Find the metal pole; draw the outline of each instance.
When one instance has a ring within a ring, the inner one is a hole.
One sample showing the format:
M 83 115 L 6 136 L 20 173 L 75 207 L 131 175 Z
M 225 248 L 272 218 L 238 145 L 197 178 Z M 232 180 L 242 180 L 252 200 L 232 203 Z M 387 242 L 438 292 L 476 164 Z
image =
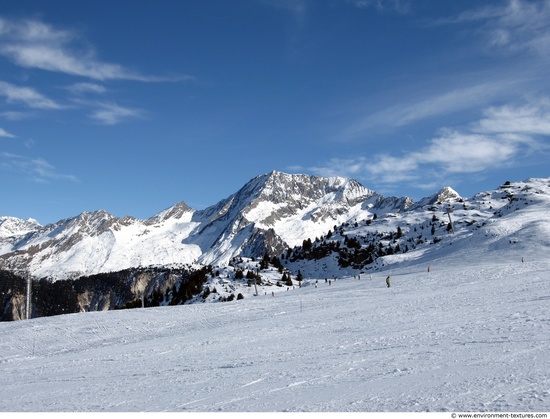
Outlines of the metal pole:
M 26 301 L 25 318 L 28 320 L 30 317 L 31 294 L 31 290 L 32 280 L 30 273 L 28 273 L 27 276 L 27 284 Z
M 450 213 L 451 214 L 450 208 L 447 212 L 447 213 L 451 227 L 451 229 L 454 235 L 454 227 L 452 221 Z

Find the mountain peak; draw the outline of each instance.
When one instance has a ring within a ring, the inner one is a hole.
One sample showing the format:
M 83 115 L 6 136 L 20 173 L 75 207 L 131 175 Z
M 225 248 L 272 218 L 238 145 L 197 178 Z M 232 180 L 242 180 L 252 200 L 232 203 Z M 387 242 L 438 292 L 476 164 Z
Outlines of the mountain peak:
M 321 177 L 272 171 L 253 178 L 234 194 L 203 210 L 195 211 L 182 201 L 144 221 L 129 217 L 118 218 L 103 210 L 88 212 L 42 227 L 33 220 L 23 220 L 12 217 L 0 217 L 0 268 L 28 271 L 38 276 L 71 277 L 74 273 L 89 274 L 139 266 L 187 263 L 226 264 L 234 257 L 240 255 L 260 257 L 267 252 L 272 256 L 303 243 L 306 238 L 321 237 L 336 226 L 350 225 L 361 226 L 368 221 L 380 217 L 384 228 L 429 214 L 449 208 L 463 208 L 468 218 L 473 210 L 490 218 L 498 209 L 504 215 L 542 199 L 546 203 L 550 180 L 543 179 L 520 182 L 465 200 L 451 187 L 446 187 L 414 204 L 409 198 L 385 197 L 370 190 L 354 179 L 339 177 Z M 465 219 L 464 225 L 470 225 L 473 220 Z
M 22 235 L 35 230 L 42 226 L 35 220 L 31 218 L 27 220 L 20 219 L 15 217 L 7 216 L 0 216 L 0 238 L 9 237 L 11 236 Z
M 420 208 L 426 206 L 430 206 L 443 203 L 451 202 L 462 199 L 462 198 L 455 190 L 448 186 L 446 186 L 437 192 L 429 196 L 422 199 L 414 204 L 411 208 L 415 209 Z
M 461 199 L 461 197 L 455 190 L 448 186 L 447 186 L 443 188 L 437 193 L 438 202 L 447 202 L 457 200 L 457 199 Z
M 259 194 L 262 198 L 275 203 L 279 203 L 291 201 L 297 202 L 318 199 L 327 194 L 335 194 L 334 199 L 341 200 L 350 203 L 354 203 L 372 196 L 374 192 L 366 188 L 355 180 L 341 177 L 324 177 L 302 174 L 289 174 L 277 171 L 273 171 L 267 174 L 257 177 L 255 180 L 260 182 L 259 186 L 260 190 Z
M 159 222 L 172 218 L 179 219 L 185 214 L 194 212 L 194 210 L 190 207 L 183 201 L 180 202 L 160 212 L 146 221 L 147 224 Z

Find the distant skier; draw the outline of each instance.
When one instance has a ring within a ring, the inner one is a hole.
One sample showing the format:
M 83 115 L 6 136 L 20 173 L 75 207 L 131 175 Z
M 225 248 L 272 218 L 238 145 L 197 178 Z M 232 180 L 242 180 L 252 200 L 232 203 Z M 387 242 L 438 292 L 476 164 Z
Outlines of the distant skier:
M 390 277 L 389 275 L 386 279 L 386 283 L 388 288 L 390 287 Z

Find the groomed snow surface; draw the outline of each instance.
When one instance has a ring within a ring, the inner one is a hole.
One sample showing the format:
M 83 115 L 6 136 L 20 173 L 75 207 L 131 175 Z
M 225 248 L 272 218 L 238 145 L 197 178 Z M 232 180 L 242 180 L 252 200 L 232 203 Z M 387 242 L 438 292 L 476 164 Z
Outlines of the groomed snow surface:
M 44 411 L 115 411 L 260 412 L 315 411 L 344 412 L 495 411 L 550 412 L 550 260 L 542 258 L 521 262 L 521 256 L 497 259 L 471 254 L 469 260 L 441 259 L 428 269 L 425 263 L 354 277 L 341 278 L 329 284 L 321 277 L 317 286 L 311 279 L 300 289 L 249 297 L 231 302 L 76 314 L 0 324 L 0 412 Z M 391 274 L 391 288 L 386 288 L 385 277 Z

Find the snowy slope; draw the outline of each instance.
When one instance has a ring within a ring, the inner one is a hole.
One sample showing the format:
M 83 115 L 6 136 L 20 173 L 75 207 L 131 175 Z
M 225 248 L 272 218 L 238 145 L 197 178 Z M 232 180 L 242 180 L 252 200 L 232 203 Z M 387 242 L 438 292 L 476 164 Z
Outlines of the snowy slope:
M 398 244 L 402 250 L 391 255 L 379 257 L 374 264 L 358 269 L 337 269 L 337 253 L 318 261 L 299 260 L 285 266 L 295 272 L 299 269 L 306 275 L 330 276 L 334 270 L 351 275 L 397 264 L 405 265 L 423 260 L 432 261 L 441 258 L 460 261 L 476 259 L 478 255 L 490 253 L 495 260 L 507 260 L 509 251 L 517 258 L 517 254 L 547 257 L 550 247 L 550 178 L 531 179 L 502 186 L 495 190 L 480 193 L 471 198 L 462 198 L 449 187 L 412 205 L 408 210 L 389 214 L 374 221 L 362 222 L 338 227 L 345 236 L 358 239 L 364 247 L 370 243 L 396 248 Z M 335 235 L 329 241 L 342 241 L 342 236 Z M 402 237 L 397 237 L 398 228 L 402 230 Z M 476 252 L 469 251 L 473 247 L 477 248 Z
M 33 219 L 23 220 L 15 217 L 5 216 L 0 216 L 0 238 L 6 238 L 14 235 L 15 234 L 26 234 L 40 227 L 40 225 L 37 221 Z
M 244 293 L 244 299 L 229 302 L 75 314 L 0 324 L 0 411 L 447 411 L 546 412 L 550 410 L 550 234 L 548 179 L 530 179 L 465 199 L 425 201 L 430 210 L 395 213 L 370 224 L 347 225 L 347 235 L 415 228 L 427 241 L 408 252 L 384 256 L 377 269 L 367 270 L 357 279 L 358 270 L 341 270 L 330 257 L 315 261 L 296 261 L 307 277 L 301 289 L 263 285 L 255 297 L 254 288 L 225 279 L 226 270 L 210 285 L 218 287 L 218 293 Z M 449 208 L 453 210 L 454 234 L 443 225 Z M 439 219 L 434 237 L 428 231 L 434 215 Z M 391 276 L 391 289 L 384 284 L 387 275 Z
M 352 277 L 341 278 L 328 285 L 322 279 L 316 288 L 313 277 L 302 288 L 220 304 L 203 304 L 103 312 L 84 313 L 0 324 L 0 411 L 408 411 L 550 411 L 550 261 L 526 242 L 523 249 L 508 247 L 500 259 L 482 252 L 474 245 L 463 249 L 461 259 L 441 250 L 437 260 L 423 260 L 402 267 L 395 265 L 357 280 Z M 519 226 L 512 226 L 519 240 L 528 236 Z M 391 275 L 392 287 L 386 289 L 385 276 Z

